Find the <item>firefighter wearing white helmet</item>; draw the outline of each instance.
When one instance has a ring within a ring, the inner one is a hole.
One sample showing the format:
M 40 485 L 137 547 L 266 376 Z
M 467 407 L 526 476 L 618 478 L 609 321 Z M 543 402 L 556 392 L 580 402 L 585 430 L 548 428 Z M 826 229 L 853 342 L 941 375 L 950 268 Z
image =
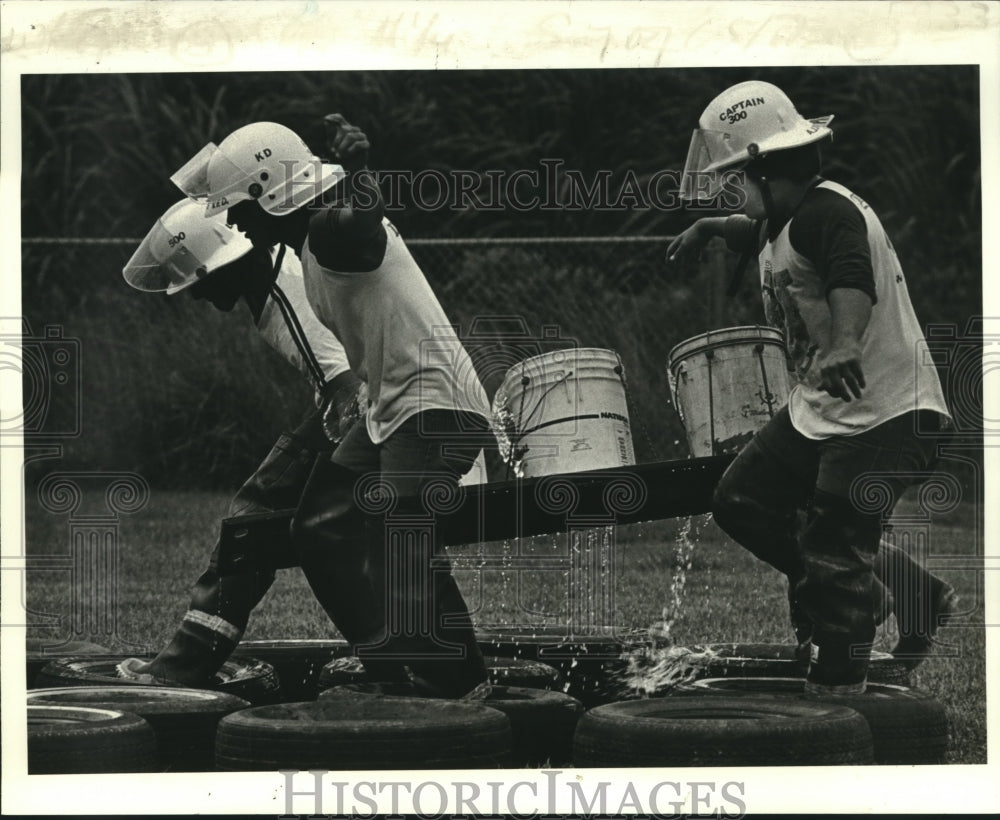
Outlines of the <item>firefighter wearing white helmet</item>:
M 884 579 L 894 595 L 901 638 L 893 653 L 915 667 L 933 647 L 932 637 L 941 616 L 955 610 L 957 599 L 951 587 L 925 570 L 900 549 L 881 543 L 882 521 L 908 485 L 928 477 L 936 459 L 937 433 L 948 427 L 948 412 L 935 369 L 927 366 L 927 345 L 911 304 L 901 265 L 877 216 L 862 199 L 842 185 L 822 178 L 820 144 L 830 137 L 830 117 L 803 119 L 783 91 L 768 83 L 750 82 L 732 87 L 708 104 L 693 135 L 684 176 L 684 197 L 697 201 L 709 200 L 727 185 L 741 196 L 744 214 L 700 219 L 673 241 L 667 251 L 668 265 L 693 255 L 713 236 L 725 237 L 732 249 L 758 256 L 761 289 L 767 322 L 784 330 L 789 362 L 796 378 L 788 403 L 738 455 L 715 489 L 714 519 L 734 539 L 788 576 L 791 610 L 798 637 L 811 656 L 806 688 L 813 692 L 863 692 L 876 618 L 876 574 Z M 865 478 L 875 472 L 889 503 L 875 512 L 859 503 Z M 806 511 L 807 526 L 799 533 L 795 530 L 796 510 Z
M 225 214 L 219 214 L 208 220 L 203 219 L 203 208 L 186 199 L 173 204 L 155 223 L 123 269 L 124 278 L 133 287 L 141 291 L 175 293 L 191 286 L 210 273 L 235 261 L 251 251 L 252 243 L 238 231 L 226 223 Z
M 770 153 L 818 143 L 833 136 L 829 126 L 833 115 L 810 119 L 803 118 L 783 91 L 770 83 L 750 81 L 736 85 L 716 97 L 704 111 L 692 136 L 681 184 L 681 198 L 689 200 L 711 200 L 718 194 L 724 180 L 725 172 L 739 170 L 752 161 L 764 158 Z
M 489 403 L 469 357 L 424 276 L 395 227 L 384 216 L 384 203 L 367 164 L 369 145 L 366 135 L 338 114 L 325 119 L 329 149 L 340 165 L 320 162 L 299 140 L 289 137 L 276 149 L 274 124 L 256 123 L 242 128 L 187 165 L 177 180 L 185 190 L 206 200 L 209 213 L 229 202 L 229 217 L 256 245 L 287 244 L 301 259 L 309 302 L 319 319 L 342 340 L 352 369 L 367 383 L 370 403 L 364 424 L 353 427 L 328 461 L 320 461 L 304 492 L 292 524 L 304 565 L 315 575 L 342 573 L 341 555 L 366 537 L 372 570 L 356 583 L 374 593 L 369 640 L 358 652 L 370 675 L 407 675 L 419 693 L 453 698 L 481 691 L 488 677 L 466 604 L 450 572 L 436 533 L 431 551 L 411 550 L 398 557 L 407 564 L 387 572 L 388 537 L 384 517 L 365 505 L 369 496 L 360 490 L 362 477 L 378 476 L 384 490 L 397 499 L 393 514 L 422 518 L 433 512 L 434 499 L 451 496 L 446 490 L 468 471 L 488 434 Z M 428 626 L 413 636 L 391 616 L 391 612 Z M 329 612 L 339 602 L 320 599 Z M 373 526 L 358 528 L 370 512 Z M 275 180 L 275 170 L 288 175 Z
M 257 248 L 235 228 L 227 225 L 224 211 L 205 219 L 203 204 L 184 199 L 169 208 L 151 229 L 122 271 L 127 283 L 141 291 L 175 293 L 185 290 L 197 299 L 206 299 L 221 310 L 230 311 L 241 298 L 249 309 L 263 339 L 300 372 L 315 389 L 316 399 L 296 428 L 281 435 L 253 475 L 246 480 L 230 504 L 228 516 L 239 516 L 294 507 L 318 458 L 328 457 L 337 442 L 361 417 L 359 402 L 364 402 L 364 386 L 350 370 L 342 344 L 313 314 L 307 303 L 299 260 L 283 247 Z M 246 629 L 250 613 L 274 582 L 274 571 L 259 568 L 247 574 L 220 577 L 217 571 L 218 545 L 205 571 L 196 582 L 188 609 L 169 644 L 151 661 L 129 658 L 119 665 L 120 676 L 148 683 L 207 685 L 229 656 Z M 344 601 L 334 623 L 346 637 L 358 637 L 358 627 L 350 619 L 364 609 L 352 601 L 355 585 L 336 586 L 338 578 L 310 577 L 309 582 Z M 365 558 L 360 551 L 354 557 L 360 564 Z M 359 629 L 371 629 L 366 622 Z
M 268 214 L 283 215 L 292 213 L 328 191 L 345 177 L 342 166 L 323 162 L 314 155 L 294 131 L 277 123 L 263 122 L 245 126 L 232 133 L 218 146 L 211 142 L 170 178 L 187 196 L 205 202 L 205 215 L 210 217 L 224 212 L 239 202 L 255 199 Z

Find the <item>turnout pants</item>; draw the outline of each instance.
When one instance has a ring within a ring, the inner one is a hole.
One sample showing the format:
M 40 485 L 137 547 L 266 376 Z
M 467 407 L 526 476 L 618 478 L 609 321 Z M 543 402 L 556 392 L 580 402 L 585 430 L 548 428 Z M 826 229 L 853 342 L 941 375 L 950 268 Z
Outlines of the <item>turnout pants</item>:
M 188 609 L 172 639 L 153 661 L 149 670 L 153 675 L 191 685 L 209 680 L 227 659 L 244 634 L 251 612 L 271 586 L 275 579 L 274 570 L 262 570 L 234 576 L 220 576 L 217 571 L 219 544 L 215 546 L 207 568 L 196 582 Z M 322 430 L 321 411 L 312 408 L 295 430 L 281 435 L 261 464 L 235 495 L 229 507 L 229 517 L 297 507 L 304 489 L 316 463 L 328 459 L 333 446 Z M 351 613 L 358 611 L 349 596 L 336 610 Z M 363 561 L 364 544 L 362 539 L 353 545 L 358 564 Z M 346 637 L 351 628 L 350 618 L 343 625 L 334 622 Z M 310 585 L 322 588 L 326 579 L 309 577 Z M 295 548 L 290 541 L 287 549 Z M 351 554 L 346 548 L 341 552 Z
M 776 414 L 738 455 L 718 484 L 712 506 L 715 521 L 731 538 L 788 576 L 790 605 L 798 639 L 811 639 L 813 655 L 808 680 L 828 686 L 852 686 L 865 681 L 877 616 L 885 614 L 883 581 L 894 603 L 901 637 L 927 629 L 929 604 L 945 585 L 899 549 L 881 541 L 883 524 L 907 486 L 926 479 L 935 462 L 934 441 L 915 437 L 915 413 L 903 414 L 859 435 L 812 440 L 795 431 L 786 407 Z
M 458 499 L 458 479 L 469 470 L 483 442 L 484 427 L 474 432 L 463 428 L 462 416 L 452 411 L 430 410 L 411 417 L 383 443 L 374 444 L 362 422 L 351 429 L 329 460 L 319 460 L 304 491 L 292 531 L 310 578 L 328 579 L 343 567 L 342 551 L 363 538 L 368 547 L 363 571 L 337 576 L 354 586 L 354 600 L 363 599 L 352 621 L 353 634 L 345 633 L 371 676 L 377 679 L 405 679 L 405 668 L 432 692 L 451 697 L 462 695 L 487 678 L 483 657 L 476 641 L 470 613 L 454 579 L 435 519 Z M 338 624 L 345 619 L 338 611 L 345 599 L 335 584 L 313 590 Z

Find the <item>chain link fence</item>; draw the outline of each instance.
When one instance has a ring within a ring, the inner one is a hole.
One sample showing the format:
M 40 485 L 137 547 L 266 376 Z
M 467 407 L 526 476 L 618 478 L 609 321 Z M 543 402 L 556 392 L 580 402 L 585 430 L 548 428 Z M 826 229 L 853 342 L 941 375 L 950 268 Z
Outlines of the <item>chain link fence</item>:
M 52 384 L 50 371 L 24 372 L 25 408 L 35 408 L 24 423 L 49 432 L 75 413 L 80 419 L 78 432 L 64 436 L 66 462 L 136 470 L 153 482 L 171 486 L 226 486 L 253 469 L 280 431 L 295 424 L 311 399 L 311 389 L 255 334 L 249 313 L 241 308 L 227 315 L 185 297 L 138 293 L 122 282 L 121 269 L 139 240 L 26 239 L 22 243 L 22 311 L 35 346 L 48 344 L 56 327 L 63 338 L 78 340 L 78 360 L 68 390 Z M 597 238 L 409 240 L 409 246 L 469 350 L 490 398 L 509 367 L 529 356 L 560 347 L 597 347 L 615 350 L 624 362 L 632 432 L 638 462 L 687 456 L 682 424 L 671 406 L 666 367 L 669 350 L 684 339 L 718 326 L 761 322 L 759 302 L 748 281 L 737 299 L 723 299 L 726 275 L 735 262 L 717 246 L 688 268 L 668 272 L 663 259 L 670 237 Z

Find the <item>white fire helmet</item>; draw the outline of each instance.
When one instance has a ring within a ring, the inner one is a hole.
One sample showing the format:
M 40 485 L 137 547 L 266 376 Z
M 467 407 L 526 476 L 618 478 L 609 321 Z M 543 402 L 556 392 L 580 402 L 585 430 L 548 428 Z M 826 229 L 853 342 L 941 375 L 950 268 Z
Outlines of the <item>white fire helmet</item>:
M 258 122 L 243 127 L 230 134 L 219 146 L 209 143 L 170 178 L 187 196 L 206 203 L 205 216 L 221 213 L 240 201 L 257 200 L 266 212 L 280 216 L 293 212 L 327 191 L 346 176 L 342 166 L 321 162 L 294 131 L 278 123 Z
M 123 269 L 123 276 L 128 284 L 141 291 L 175 293 L 192 285 L 209 274 L 247 254 L 253 248 L 250 240 L 232 226 L 226 224 L 226 215 L 222 213 L 206 218 L 203 204 L 184 198 L 170 207 L 155 223 Z
M 740 170 L 747 162 L 772 152 L 803 146 L 829 137 L 833 133 L 828 126 L 833 115 L 812 119 L 803 118 L 783 91 L 773 84 L 759 81 L 749 81 L 732 86 L 714 99 L 704 111 L 692 136 L 681 183 L 681 199 L 698 201 L 713 199 L 721 191 L 726 172 Z

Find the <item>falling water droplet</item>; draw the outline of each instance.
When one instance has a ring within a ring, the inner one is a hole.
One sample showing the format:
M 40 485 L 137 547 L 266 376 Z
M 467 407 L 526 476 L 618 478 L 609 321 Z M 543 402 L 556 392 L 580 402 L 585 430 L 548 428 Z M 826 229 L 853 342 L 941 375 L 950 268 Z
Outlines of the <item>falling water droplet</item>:
M 497 441 L 499 451 L 503 460 L 510 468 L 514 476 L 523 479 L 525 466 L 523 460 L 526 448 L 517 446 L 519 435 L 517 422 L 509 406 L 509 397 L 502 386 L 495 395 L 492 407 L 491 429 Z

